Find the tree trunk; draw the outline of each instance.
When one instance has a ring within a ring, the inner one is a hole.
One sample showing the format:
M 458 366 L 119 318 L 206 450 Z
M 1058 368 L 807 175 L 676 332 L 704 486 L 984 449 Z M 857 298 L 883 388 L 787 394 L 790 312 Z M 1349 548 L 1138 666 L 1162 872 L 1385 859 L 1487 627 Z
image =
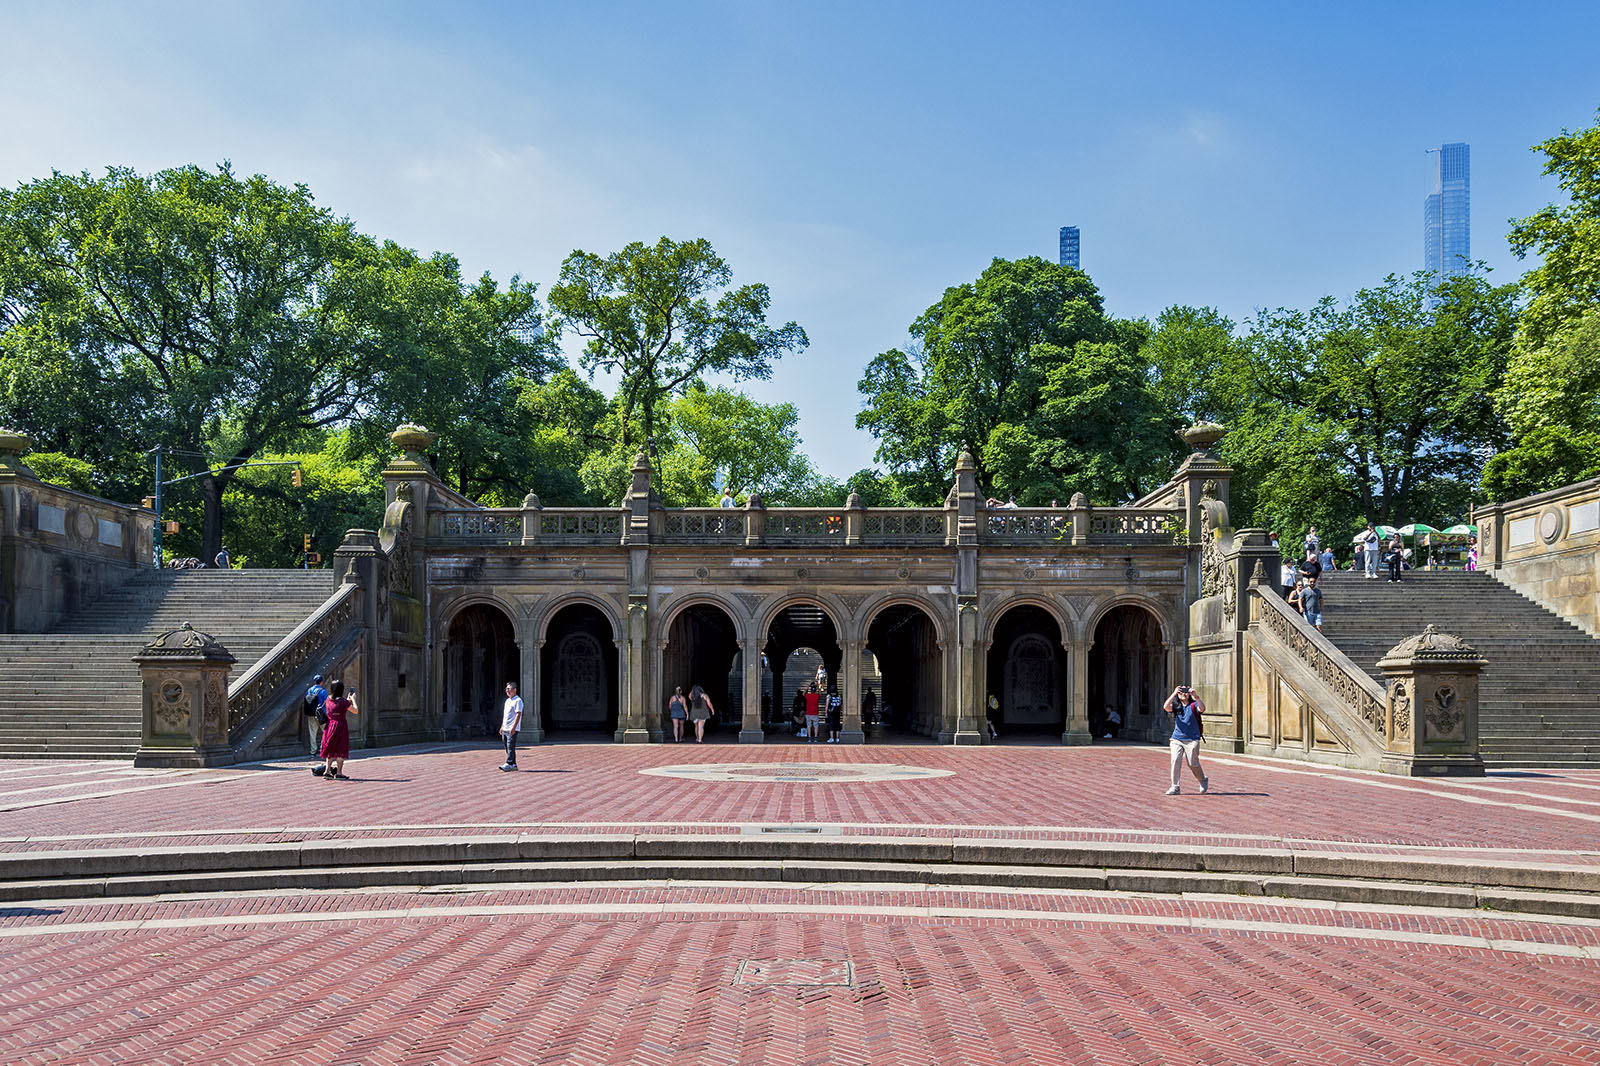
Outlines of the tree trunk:
M 221 477 L 213 476 L 200 479 L 204 509 L 202 529 L 201 562 L 209 567 L 222 547 L 222 499 L 227 479 L 226 475 Z

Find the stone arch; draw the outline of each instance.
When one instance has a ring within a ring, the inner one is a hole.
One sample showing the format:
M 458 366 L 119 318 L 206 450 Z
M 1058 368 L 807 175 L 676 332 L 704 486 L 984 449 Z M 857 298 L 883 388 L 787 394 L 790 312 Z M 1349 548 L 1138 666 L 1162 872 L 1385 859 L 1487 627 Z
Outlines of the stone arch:
M 751 639 L 752 635 L 752 613 L 731 596 L 725 596 L 716 591 L 697 589 L 665 600 L 656 605 L 655 610 L 660 622 L 658 639 L 665 639 L 665 635 L 683 612 L 698 606 L 710 606 L 723 610 L 736 625 L 741 640 Z
M 950 627 L 953 623 L 955 607 L 954 602 L 939 603 L 931 597 L 915 590 L 897 589 L 888 591 L 873 598 L 859 608 L 855 616 L 848 620 L 854 638 L 863 642 L 868 638 L 871 625 L 878 613 L 889 607 L 904 605 L 918 608 L 927 616 L 934 627 L 939 643 L 948 643 Z
M 515 624 L 516 620 L 523 617 L 512 602 L 490 592 L 472 590 L 450 599 L 436 608 L 440 632 L 447 632 L 450 626 L 462 611 L 474 606 L 490 606 L 496 608 Z
M 1056 604 L 1033 596 L 1011 597 L 994 610 L 988 622 L 987 649 L 984 656 L 984 688 L 980 696 L 989 725 L 1001 741 L 1033 736 L 1063 737 L 1070 705 L 1069 661 L 1066 649 L 1069 631 Z
M 884 730 L 936 737 L 945 727 L 946 645 L 938 611 L 925 597 L 899 593 L 881 598 L 864 611 L 860 646 L 862 654 L 862 691 L 857 693 L 864 729 L 879 726 Z M 875 660 L 877 678 L 875 686 L 867 676 L 868 657 Z
M 1107 735 L 1155 739 L 1164 730 L 1160 705 L 1167 694 L 1167 632 L 1160 606 L 1146 597 L 1116 597 L 1093 614 L 1089 634 L 1088 672 L 1086 688 L 1090 730 L 1098 740 Z M 1112 721 L 1108 706 L 1122 719 L 1121 724 Z
M 609 602 L 587 595 L 568 595 L 551 604 L 538 620 L 536 646 L 540 664 L 536 711 L 541 726 L 548 734 L 616 733 L 621 714 L 620 697 L 622 690 L 620 642 L 622 631 Z
M 497 598 L 490 596 L 468 596 L 451 603 L 441 628 L 443 639 L 441 690 L 443 697 L 443 724 L 446 730 L 466 736 L 495 736 L 500 726 L 499 716 L 507 680 L 521 682 L 521 651 L 516 639 L 514 616 Z
M 1024 606 L 1038 607 L 1053 618 L 1058 628 L 1064 646 L 1072 634 L 1071 619 L 1063 610 L 1060 603 L 1049 597 L 1023 593 L 1018 593 L 984 606 L 984 625 L 982 638 L 987 643 L 994 641 L 997 628 L 1005 615 L 1014 608 Z
M 1116 608 L 1127 606 L 1141 607 L 1151 614 L 1159 627 L 1162 643 L 1170 647 L 1173 643 L 1173 629 L 1175 624 L 1170 615 L 1173 606 L 1168 602 L 1145 595 L 1124 593 L 1096 601 L 1091 608 L 1084 612 L 1084 619 L 1076 639 L 1091 641 L 1097 627 L 1106 615 Z
M 584 592 L 572 592 L 554 598 L 543 606 L 534 619 L 532 630 L 536 645 L 542 645 L 548 640 L 550 623 L 558 613 L 569 606 L 585 604 L 596 608 L 610 623 L 613 642 L 622 640 L 625 631 L 615 602 L 604 597 Z
M 682 687 L 686 697 L 697 684 L 703 689 L 716 713 L 705 728 L 707 737 L 737 732 L 742 721 L 745 701 L 743 660 L 744 642 L 740 616 L 717 597 L 697 595 L 675 605 L 660 632 L 659 682 L 661 695 L 655 706 L 645 709 L 650 728 L 671 736 L 672 728 L 666 701 L 676 687 Z
M 819 655 L 822 666 L 821 677 L 827 686 L 837 689 L 846 677 L 844 658 L 845 639 L 842 624 L 851 616 L 834 597 L 818 593 L 786 595 L 766 607 L 758 630 L 761 652 L 767 665 L 762 672 L 762 686 L 773 693 L 774 715 L 782 719 L 782 710 L 792 698 L 792 693 L 803 683 L 812 681 L 820 675 L 800 678 L 790 666 L 791 654 L 803 648 L 812 649 Z M 806 618 L 807 611 L 816 611 L 818 618 Z

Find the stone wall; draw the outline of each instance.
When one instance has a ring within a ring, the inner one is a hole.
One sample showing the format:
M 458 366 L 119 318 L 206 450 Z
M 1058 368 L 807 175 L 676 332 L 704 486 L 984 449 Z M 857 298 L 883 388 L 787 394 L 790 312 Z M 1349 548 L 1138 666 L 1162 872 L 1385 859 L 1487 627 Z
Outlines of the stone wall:
M 41 633 L 152 565 L 153 511 L 120 504 L 38 481 L 14 452 L 0 456 L 0 632 Z
M 1600 477 L 1514 501 L 1476 508 L 1474 518 L 1479 527 L 1480 565 L 1506 584 L 1574 623 L 1592 635 L 1600 636 Z

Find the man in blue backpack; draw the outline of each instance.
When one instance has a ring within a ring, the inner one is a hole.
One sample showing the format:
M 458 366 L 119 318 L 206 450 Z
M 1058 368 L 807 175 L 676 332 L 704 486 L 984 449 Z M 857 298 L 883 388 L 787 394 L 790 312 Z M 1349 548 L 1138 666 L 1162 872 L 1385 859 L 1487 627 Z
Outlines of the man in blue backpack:
M 324 676 L 319 674 L 314 677 L 312 686 L 308 688 L 303 698 L 304 712 L 308 720 L 308 731 L 311 735 L 311 751 L 313 755 L 320 754 L 321 733 L 327 722 L 326 705 L 329 695 L 327 689 L 323 687 Z M 320 763 L 312 768 L 312 773 L 320 777 L 326 766 Z

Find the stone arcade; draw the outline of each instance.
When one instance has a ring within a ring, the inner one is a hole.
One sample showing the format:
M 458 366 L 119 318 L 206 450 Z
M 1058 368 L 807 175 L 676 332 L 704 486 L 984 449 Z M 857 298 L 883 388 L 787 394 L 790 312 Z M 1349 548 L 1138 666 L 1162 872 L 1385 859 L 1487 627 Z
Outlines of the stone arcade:
M 865 740 L 860 699 L 870 681 L 875 705 L 894 708 L 885 730 L 957 743 L 984 743 L 987 696 L 998 698 L 1000 736 L 1033 735 L 1086 744 L 1103 708 L 1115 707 L 1129 724 L 1124 735 L 1155 736 L 1165 687 L 1185 670 L 1187 606 L 1197 579 L 1194 509 L 1204 488 L 1225 495 L 1228 471 L 1202 447 L 1161 491 L 1131 507 L 1091 507 L 1080 493 L 1066 508 L 985 509 L 971 457 L 963 453 L 943 508 L 867 509 L 854 494 L 839 508 L 765 509 L 758 497 L 739 509 L 664 509 L 652 492 L 650 463 L 639 455 L 629 490 L 617 508 L 544 508 L 531 493 L 520 508 L 485 509 L 447 489 L 421 457 L 432 437 L 414 427 L 395 434 L 407 455 L 384 470 L 389 507 L 379 535 L 353 531 L 338 556 L 342 569 L 380 559 L 378 629 L 392 673 L 428 693 L 418 710 L 373 722 L 374 739 L 492 733 L 505 680 L 517 678 L 529 705 L 524 740 L 585 733 L 639 743 L 671 737 L 665 707 L 674 687 L 701 684 L 742 742 L 762 742 L 819 659 L 826 679 L 845 695 L 843 742 Z

